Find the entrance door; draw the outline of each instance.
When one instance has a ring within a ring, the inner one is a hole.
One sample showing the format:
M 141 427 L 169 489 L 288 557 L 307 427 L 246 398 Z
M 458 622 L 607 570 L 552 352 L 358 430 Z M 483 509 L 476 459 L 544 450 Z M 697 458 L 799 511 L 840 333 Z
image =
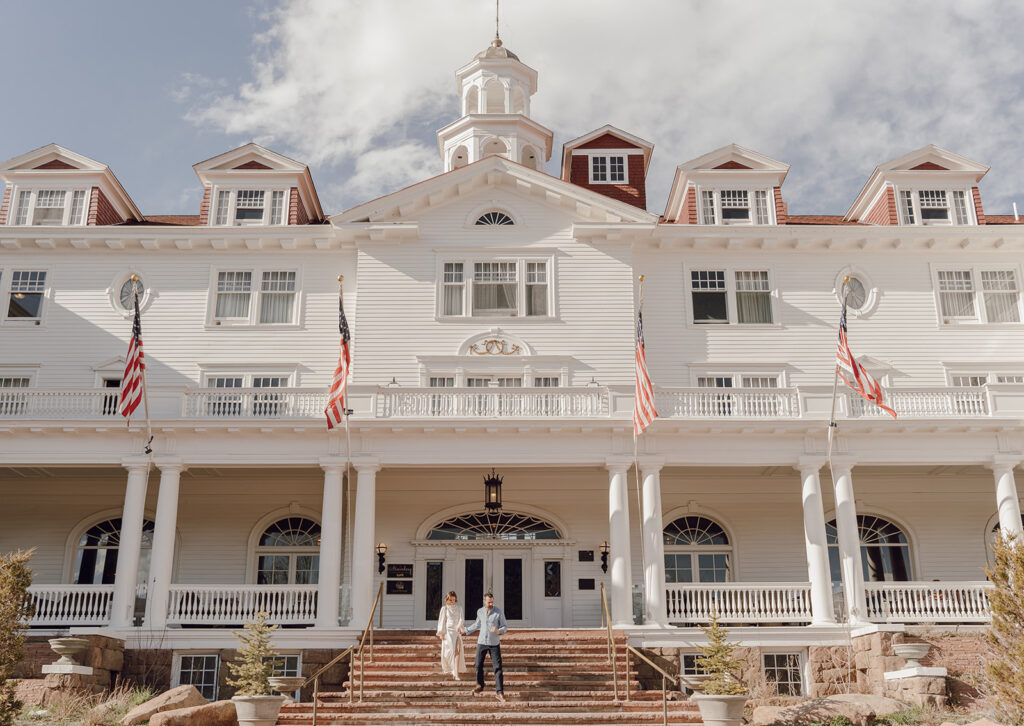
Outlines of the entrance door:
M 527 550 L 468 550 L 461 553 L 457 579 L 467 619 L 471 621 L 482 604 L 483 594 L 489 591 L 493 593 L 496 605 L 502 609 L 510 626 L 525 626 L 530 624 L 530 595 Z

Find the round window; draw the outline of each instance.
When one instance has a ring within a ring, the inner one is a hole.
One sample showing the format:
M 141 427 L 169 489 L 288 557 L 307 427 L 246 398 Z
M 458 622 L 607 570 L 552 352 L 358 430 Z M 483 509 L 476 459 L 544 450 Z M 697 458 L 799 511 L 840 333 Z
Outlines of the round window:
M 854 310 L 861 310 L 866 305 L 868 296 L 867 290 L 863 282 L 860 278 L 851 275 L 846 283 L 845 294 L 848 307 Z
M 144 292 L 144 286 L 140 279 L 134 279 L 128 278 L 122 285 L 119 292 L 119 302 L 124 309 L 131 311 L 134 309 L 134 295 L 137 294 L 141 298 Z

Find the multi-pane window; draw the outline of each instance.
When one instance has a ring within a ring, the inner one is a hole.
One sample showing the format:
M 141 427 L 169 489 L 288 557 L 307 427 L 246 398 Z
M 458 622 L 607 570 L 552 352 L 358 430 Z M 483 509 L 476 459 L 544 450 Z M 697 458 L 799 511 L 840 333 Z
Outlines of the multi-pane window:
M 13 319 L 38 322 L 41 318 L 42 304 L 46 289 L 46 271 L 38 270 L 13 270 L 11 278 L 7 315 L 7 319 Z
M 262 659 L 264 663 L 269 661 L 273 663 L 272 669 L 272 675 L 276 677 L 297 677 L 302 675 L 301 670 L 301 658 L 299 654 L 283 654 Z M 298 702 L 300 695 L 300 689 L 289 694 L 294 701 Z
M 20 226 L 28 225 L 39 226 L 83 225 L 87 222 L 88 202 L 87 190 L 19 190 L 11 223 Z
M 252 271 L 222 271 L 218 273 L 216 295 L 215 312 L 214 316 L 216 320 L 247 320 L 249 316 L 249 310 L 252 287 Z
M 763 666 L 765 678 L 768 684 L 774 688 L 778 696 L 802 696 L 801 658 L 799 653 L 765 653 L 763 657 Z
M 534 379 L 534 387 L 543 387 L 548 388 L 559 387 L 560 383 L 560 378 L 557 376 L 536 376 Z
M 464 275 L 464 265 L 460 262 L 444 263 L 442 292 L 443 300 L 442 314 L 448 316 L 463 316 L 464 290 L 465 286 Z
M 768 270 L 742 270 L 729 273 L 724 270 L 690 270 L 690 286 L 693 311 L 693 322 L 700 324 L 726 324 L 734 321 L 743 324 L 773 324 L 772 293 Z
M 769 196 L 768 190 L 753 190 L 741 189 L 713 190 L 703 189 L 701 193 L 701 224 L 771 224 L 770 210 L 768 202 Z
M 75 190 L 72 194 L 72 204 L 68 223 L 72 225 L 81 225 L 85 224 L 86 218 L 85 190 Z
M 293 323 L 295 319 L 298 279 L 296 271 L 280 270 L 269 270 L 258 272 L 241 270 L 237 271 L 217 271 L 213 319 L 216 325 L 223 322 L 236 323 L 255 323 L 268 325 Z M 254 291 L 253 277 L 259 279 L 259 287 Z M 254 292 L 258 295 L 257 305 L 252 305 Z
M 701 220 L 703 224 L 716 224 L 714 191 L 703 190 L 701 194 L 701 206 L 702 218 Z
M 906 535 L 898 525 L 880 517 L 857 514 L 861 559 L 865 579 L 870 582 L 895 581 L 908 581 L 912 579 L 909 541 Z M 831 578 L 833 582 L 841 582 L 841 575 L 837 525 L 835 519 L 825 524 L 829 555 Z
M 287 403 L 285 395 L 269 389 L 288 388 L 291 378 L 286 375 L 208 375 L 206 382 L 208 388 L 217 389 L 216 393 L 208 393 L 206 397 L 206 415 L 210 417 L 239 417 L 251 415 L 260 418 L 273 418 L 282 415 L 285 411 Z M 240 390 L 245 388 L 262 389 L 255 392 L 244 392 Z
M 938 270 L 936 274 L 940 311 L 943 322 L 1021 323 L 1021 302 L 1017 271 L 1013 269 L 968 269 Z M 980 279 L 981 296 L 979 300 L 976 294 L 978 290 L 977 283 Z
M 923 190 L 919 192 L 919 202 L 922 222 L 926 224 L 934 222 L 949 222 L 949 209 L 946 192 L 941 190 Z
M 698 323 L 728 323 L 727 297 L 725 271 L 719 270 L 692 270 L 691 275 L 691 292 L 693 308 L 693 322 Z
M 263 221 L 264 213 L 264 201 L 265 193 L 261 190 L 239 190 L 237 193 L 235 211 L 235 224 L 240 225 L 258 223 Z
M 968 195 L 965 189 L 925 189 L 919 190 L 901 189 L 898 196 L 899 202 L 900 221 L 902 225 L 929 224 L 946 224 L 967 225 L 972 223 L 968 205 Z
M 1024 384 L 1024 374 L 998 374 L 996 377 L 996 383 L 1003 384 L 1018 384 L 1016 385 Z
M 227 225 L 241 226 L 252 225 L 281 225 L 287 223 L 288 194 L 286 190 L 241 189 L 237 190 L 222 190 L 217 190 L 215 211 L 212 216 L 213 224 L 222 226 Z
M 435 416 L 448 416 L 453 415 L 454 411 L 453 406 L 454 400 L 450 394 L 442 394 L 436 393 L 430 395 L 430 415 Z M 453 388 L 456 380 L 453 376 L 431 376 L 428 381 L 430 388 Z
M 665 550 L 666 581 L 670 583 L 717 582 L 728 582 L 730 577 L 731 546 L 727 535 L 722 527 L 711 519 L 697 515 L 688 515 L 672 521 L 663 529 L 663 542 Z
M 276 190 L 272 192 L 271 201 L 271 211 L 269 223 L 272 225 L 280 225 L 284 223 L 284 192 L 280 190 Z
M 727 223 L 750 220 L 750 209 L 748 192 L 744 190 L 723 190 L 721 193 L 721 202 L 722 220 Z
M 31 204 L 31 191 L 19 191 L 18 200 L 14 221 L 14 225 L 26 225 L 28 221 L 29 212 Z
M 516 315 L 518 310 L 517 295 L 518 290 L 517 267 L 516 262 L 479 262 L 474 264 L 473 291 L 473 304 L 474 314 L 483 315 Z
M 916 223 L 915 220 L 913 198 L 912 192 L 908 190 L 902 190 L 900 194 L 901 205 L 900 203 L 901 220 L 904 225 L 912 225 Z
M 951 382 L 954 387 L 979 387 L 987 384 L 988 378 L 988 374 L 963 374 L 951 376 Z
M 543 262 L 527 262 L 526 293 L 526 316 L 537 315 L 542 316 L 547 315 L 547 303 L 548 299 L 547 284 L 547 265 Z
M 439 313 L 445 317 L 548 317 L 551 309 L 551 273 L 548 261 L 519 259 L 491 261 L 444 261 L 439 270 Z
M 66 192 L 53 190 L 41 190 L 36 193 L 36 201 L 33 214 L 32 225 L 59 226 L 63 220 Z
M 767 271 L 739 271 L 735 272 L 736 289 L 737 322 L 742 323 L 759 323 L 763 324 L 772 322 L 770 289 Z
M 622 155 L 610 155 L 606 156 L 590 156 L 591 183 L 626 183 L 626 157 Z
M 964 225 L 969 224 L 969 218 L 967 210 L 966 195 L 964 191 L 955 189 L 952 193 L 954 217 L 955 224 L 960 225 Z
M 256 550 L 257 564 L 257 584 L 281 584 L 314 585 L 318 583 L 319 557 L 319 548 L 321 533 L 320 524 L 303 517 L 287 517 L 271 524 L 261 536 Z
M 217 206 L 215 220 L 216 225 L 226 225 L 228 222 L 228 217 L 230 209 L 230 203 L 231 191 L 220 190 L 217 196 Z
M 216 699 L 217 692 L 219 665 L 219 654 L 181 654 L 177 680 L 177 685 L 193 685 L 206 698 L 211 701 Z
M 293 309 L 296 292 L 296 273 L 292 271 L 266 271 L 262 273 L 260 308 L 260 323 L 268 324 L 279 323 L 290 323 L 293 318 Z
M 987 322 L 993 323 L 1020 322 L 1019 295 L 1015 272 L 1011 270 L 981 270 L 981 277 L 984 305 Z
M 755 222 L 758 224 L 768 224 L 770 220 L 768 208 L 768 203 L 767 192 L 763 190 L 758 190 L 754 192 L 755 202 Z

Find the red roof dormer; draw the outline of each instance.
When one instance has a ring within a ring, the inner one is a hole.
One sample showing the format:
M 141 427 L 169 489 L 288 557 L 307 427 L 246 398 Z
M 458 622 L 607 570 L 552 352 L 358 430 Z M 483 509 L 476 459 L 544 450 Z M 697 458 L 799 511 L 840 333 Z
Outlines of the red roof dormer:
M 653 149 L 653 144 L 610 125 L 606 125 L 563 145 L 562 179 L 590 190 L 646 210 L 646 197 L 645 180 Z

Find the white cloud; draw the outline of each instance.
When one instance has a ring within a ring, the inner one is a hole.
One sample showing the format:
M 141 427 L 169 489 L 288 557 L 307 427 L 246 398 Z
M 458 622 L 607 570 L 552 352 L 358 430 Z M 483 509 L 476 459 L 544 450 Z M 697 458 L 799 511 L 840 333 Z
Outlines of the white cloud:
M 541 74 L 531 116 L 554 130 L 558 143 L 610 122 L 657 144 L 647 194 L 652 211 L 661 211 L 675 165 L 733 141 L 793 165 L 785 190 L 792 212 L 843 213 L 875 165 L 932 142 L 993 166 L 983 188 L 987 211 L 1001 213 L 1024 191 L 1024 136 L 1019 132 L 1024 104 L 1024 47 L 1014 35 L 1024 20 L 1024 6 L 1002 2 L 906 4 L 880 0 L 843 4 L 807 0 L 780 2 L 681 3 L 676 0 L 628 4 L 617 0 L 519 0 L 503 7 L 502 35 L 508 46 Z M 264 142 L 311 164 L 319 184 L 332 192 L 323 202 L 332 212 L 440 171 L 433 132 L 456 117 L 453 72 L 487 44 L 493 29 L 490 3 L 473 0 L 427 3 L 417 0 L 335 1 L 293 0 L 268 15 L 268 29 L 257 40 L 251 81 L 234 93 L 200 103 L 190 115 L 196 122 Z M 558 152 L 549 170 L 557 174 Z

